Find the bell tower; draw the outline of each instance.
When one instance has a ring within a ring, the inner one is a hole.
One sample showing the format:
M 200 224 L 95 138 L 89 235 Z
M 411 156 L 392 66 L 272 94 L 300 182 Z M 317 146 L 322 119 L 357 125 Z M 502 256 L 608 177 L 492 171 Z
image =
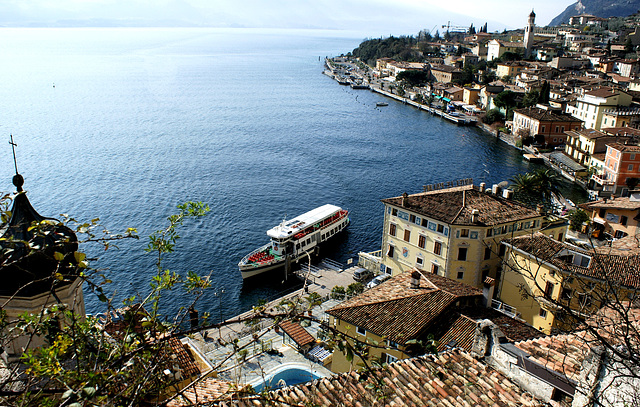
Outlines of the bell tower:
M 531 54 L 532 47 L 533 43 L 534 34 L 535 20 L 535 14 L 533 9 L 529 16 L 527 25 L 524 29 L 524 46 L 525 50 L 524 55 L 527 59 Z

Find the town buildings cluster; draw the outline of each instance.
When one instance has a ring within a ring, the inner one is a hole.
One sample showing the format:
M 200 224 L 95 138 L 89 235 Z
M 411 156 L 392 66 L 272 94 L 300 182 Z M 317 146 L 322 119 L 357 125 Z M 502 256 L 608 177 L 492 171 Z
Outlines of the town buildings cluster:
M 640 400 L 640 306 L 636 300 L 640 282 L 640 190 L 636 189 L 640 175 L 640 104 L 638 58 L 632 55 L 640 40 L 634 15 L 615 31 L 604 28 L 607 20 L 584 15 L 573 18 L 569 26 L 538 29 L 533 11 L 523 31 L 496 35 L 480 32 L 457 41 L 433 42 L 445 56 L 430 56 L 428 62 L 414 63 L 379 59 L 374 72 L 378 79 L 396 84 L 394 77 L 406 70 L 428 71 L 433 79 L 425 87 L 402 90 L 415 99 L 439 99 L 472 113 L 501 108 L 513 135 L 547 152 L 549 164 L 593 190 L 596 199 L 580 206 L 588 215 L 588 221 L 578 227 L 583 236 L 606 240 L 598 246 L 571 236 L 567 218 L 546 211 L 544 206 L 531 207 L 515 200 L 513 191 L 501 185 L 474 184 L 471 178 L 424 186 L 422 191 L 383 199 L 381 250 L 359 254 L 359 266 L 389 279 L 326 308 L 316 322 L 330 339 L 323 341 L 306 330 L 299 313 L 266 328 L 282 331 L 283 341 L 334 372 L 331 376 L 262 393 L 224 380 L 209 361 L 211 356 L 195 347 L 193 334 L 181 342 L 171 335 L 158 363 L 167 380 L 154 401 L 166 405 L 511 405 L 542 406 L 636 405 Z M 9 282 L 0 292 L 8 318 L 63 302 L 78 314 L 84 314 L 82 287 L 73 261 L 76 241 L 72 231 L 57 226 L 39 245 L 57 250 L 47 258 L 14 251 L 15 243 L 39 238 L 27 225 L 45 220 L 30 206 L 19 178 L 11 218 L 3 232 L 0 274 Z M 140 335 L 148 320 L 144 311 L 134 307 L 123 312 L 130 319 L 113 317 L 103 325 L 110 338 Z M 52 342 L 44 335 L 18 336 L 3 344 L 3 374 L 28 349 Z M 482 60 L 498 79 L 481 84 L 485 72 L 475 72 L 474 83 L 455 85 L 466 64 L 477 64 Z M 533 91 L 550 96 L 522 108 L 503 104 L 505 90 L 516 94 L 514 101 L 525 100 Z M 46 275 L 60 273 L 61 282 L 54 286 L 31 284 L 34 275 L 47 282 Z M 56 270 L 56 264 L 69 256 L 69 270 Z M 231 358 L 241 364 L 236 339 Z M 265 316 L 266 307 L 256 307 L 256 318 Z M 152 343 L 163 342 L 160 336 L 145 338 Z M 505 54 L 518 57 L 506 62 Z M 260 338 L 257 325 L 252 337 Z

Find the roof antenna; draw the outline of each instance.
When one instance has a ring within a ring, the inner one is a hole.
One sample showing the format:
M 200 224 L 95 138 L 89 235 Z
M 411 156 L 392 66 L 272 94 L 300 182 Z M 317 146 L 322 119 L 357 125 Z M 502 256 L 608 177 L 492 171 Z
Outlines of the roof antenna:
M 16 174 L 13 178 L 13 183 L 17 188 L 18 193 L 23 191 L 22 186 L 24 183 L 24 178 L 18 173 L 16 156 L 15 152 L 15 148 L 18 145 L 14 142 L 12 134 L 11 136 L 10 134 L 10 139 L 9 143 L 12 147 L 13 156 L 15 169 L 16 170 Z

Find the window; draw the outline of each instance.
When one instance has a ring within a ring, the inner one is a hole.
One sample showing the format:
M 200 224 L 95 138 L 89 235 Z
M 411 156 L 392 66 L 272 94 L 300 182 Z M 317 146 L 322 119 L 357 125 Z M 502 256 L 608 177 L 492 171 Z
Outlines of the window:
M 488 229 L 486 235 L 487 237 L 491 237 L 493 234 L 493 229 L 489 228 L 491 229 Z
M 416 217 L 415 215 L 411 214 L 410 213 L 409 220 L 411 223 L 415 223 Z
M 434 241 L 434 246 L 433 250 L 434 254 L 439 255 L 441 254 L 441 250 L 442 246 L 441 242 L 436 241 L 435 243 Z
M 620 224 L 623 226 L 626 226 L 628 221 L 628 217 L 626 216 L 621 216 L 620 220 Z
M 392 209 L 392 214 L 393 216 L 397 216 L 398 214 L 398 210 L 395 208 Z
M 465 247 L 462 247 L 458 249 L 458 255 L 457 260 L 462 261 L 466 261 L 467 257 L 467 250 L 469 250 Z
M 418 241 L 418 245 L 419 247 L 424 249 L 426 246 L 426 236 L 422 235 L 419 235 Z
M 469 229 L 461 229 L 460 232 L 460 237 L 464 238 L 468 238 L 469 236 Z
M 552 297 L 555 285 L 553 283 L 549 282 L 546 283 L 545 292 L 545 297 L 550 298 Z
M 500 246 L 499 252 L 499 256 L 504 257 L 506 252 L 506 245 L 502 244 Z
M 421 257 L 417 257 L 416 260 L 416 264 L 420 266 L 422 266 L 424 263 L 424 259 Z
M 387 364 L 396 362 L 398 359 L 397 357 L 384 353 L 382 353 L 382 357 L 383 363 L 387 363 Z
M 606 213 L 606 209 L 602 208 L 599 211 L 598 216 L 602 218 L 605 218 Z
M 421 224 L 421 226 L 425 227 L 429 227 L 428 226 L 429 223 L 427 219 L 422 219 Z
M 633 164 L 629 164 L 628 167 L 628 171 L 632 171 L 633 169 Z
M 394 246 L 390 244 L 388 248 L 387 255 L 387 257 L 393 258 L 394 256 L 395 247 Z
M 396 224 L 391 223 L 390 226 L 389 233 L 390 235 L 395 237 L 396 235 L 396 231 L 397 227 Z
M 541 308 L 539 314 L 540 317 L 544 319 L 546 319 L 547 313 L 547 311 Z
M 365 329 L 360 327 L 356 327 L 356 330 L 357 334 L 364 336 L 366 335 L 366 331 Z
M 410 237 L 411 233 L 410 230 L 406 229 L 404 231 L 404 239 L 407 243 L 408 242 L 410 241 Z
M 437 226 L 437 232 L 440 233 L 444 233 L 444 226 L 439 224 Z
M 431 272 L 433 274 L 438 274 L 439 268 L 439 266 L 435 264 L 432 263 Z
M 463 279 L 464 274 L 465 273 L 461 271 L 457 273 L 457 279 Z
M 486 247 L 484 253 L 484 260 L 489 260 L 491 257 L 491 251 L 492 253 L 491 247 Z
M 393 341 L 389 340 L 387 340 L 387 344 L 389 348 L 396 349 L 398 349 L 399 345 L 399 344 Z

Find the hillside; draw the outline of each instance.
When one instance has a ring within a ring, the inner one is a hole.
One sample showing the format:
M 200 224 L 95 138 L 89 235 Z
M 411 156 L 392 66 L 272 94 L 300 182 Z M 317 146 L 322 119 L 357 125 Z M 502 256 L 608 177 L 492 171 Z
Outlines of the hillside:
M 581 0 L 569 6 L 559 15 L 552 20 L 549 25 L 556 26 L 568 22 L 571 16 L 583 14 L 590 14 L 599 17 L 607 18 L 608 17 L 624 17 L 636 13 L 640 8 L 640 0 Z

